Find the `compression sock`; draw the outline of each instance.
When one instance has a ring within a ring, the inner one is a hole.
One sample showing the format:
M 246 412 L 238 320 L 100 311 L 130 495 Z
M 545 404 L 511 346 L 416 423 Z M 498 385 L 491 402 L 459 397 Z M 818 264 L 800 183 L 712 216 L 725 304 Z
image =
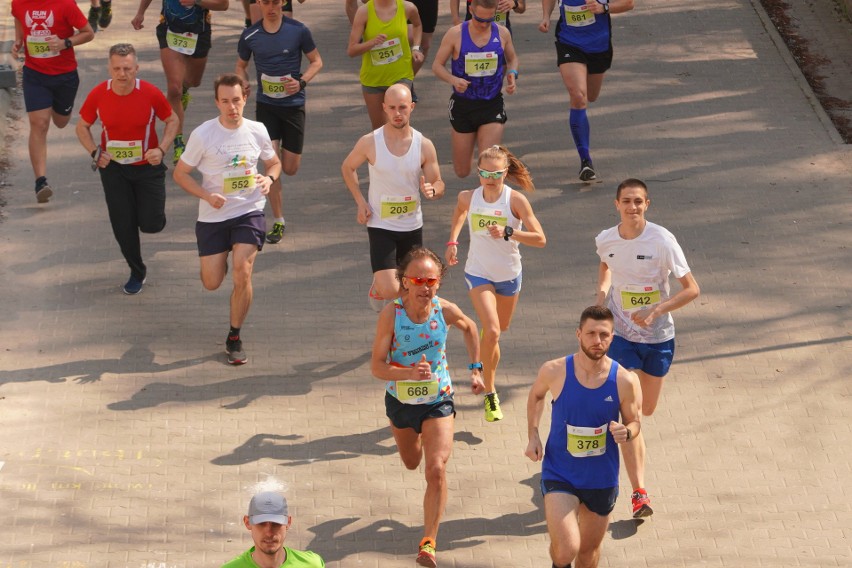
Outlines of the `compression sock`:
M 228 340 L 233 341 L 239 340 L 240 338 L 240 328 L 234 328 L 233 325 L 230 329 L 228 336 Z
M 572 135 L 581 160 L 591 160 L 589 151 L 590 131 L 590 127 L 586 109 L 572 109 L 570 111 L 570 116 L 569 121 Z

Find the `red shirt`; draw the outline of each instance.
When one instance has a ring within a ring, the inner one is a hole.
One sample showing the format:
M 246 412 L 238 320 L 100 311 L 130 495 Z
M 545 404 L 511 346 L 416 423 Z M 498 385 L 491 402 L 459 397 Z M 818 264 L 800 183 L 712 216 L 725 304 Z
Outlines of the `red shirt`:
M 26 54 L 25 65 L 33 70 L 50 75 L 56 75 L 72 72 L 78 68 L 73 48 L 64 49 L 55 54 L 48 51 L 44 39 L 51 36 L 55 36 L 63 40 L 73 35 L 75 31 L 84 28 L 89 21 L 73 0 L 12 0 L 11 14 L 20 22 L 24 32 L 23 48 Z
M 158 88 L 147 82 L 137 79 L 135 88 L 130 94 L 122 96 L 115 93 L 110 87 L 112 81 L 107 81 L 95 87 L 88 95 L 80 110 L 80 116 L 86 123 L 93 124 L 100 118 L 102 125 L 101 148 L 115 154 L 108 146 L 109 141 L 122 141 L 121 148 L 135 147 L 124 143 L 141 142 L 143 156 L 148 149 L 157 147 L 158 143 L 155 117 L 165 121 L 173 112 L 166 98 Z M 143 165 L 149 163 L 143 159 L 132 165 Z

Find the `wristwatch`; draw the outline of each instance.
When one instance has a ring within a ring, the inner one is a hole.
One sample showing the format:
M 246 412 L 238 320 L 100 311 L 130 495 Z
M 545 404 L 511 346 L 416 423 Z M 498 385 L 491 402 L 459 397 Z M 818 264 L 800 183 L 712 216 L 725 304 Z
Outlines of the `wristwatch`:
M 303 79 L 300 78 L 298 81 L 300 86 L 300 90 L 304 90 L 306 88 L 307 82 Z
M 70 38 L 66 38 L 64 41 L 65 48 L 68 49 L 69 49 L 73 47 L 73 44 Z
M 630 441 L 632 437 L 630 429 L 626 427 L 626 441 Z
M 513 235 L 514 231 L 512 227 L 508 226 L 507 225 L 504 229 L 503 239 L 507 242 L 512 235 Z

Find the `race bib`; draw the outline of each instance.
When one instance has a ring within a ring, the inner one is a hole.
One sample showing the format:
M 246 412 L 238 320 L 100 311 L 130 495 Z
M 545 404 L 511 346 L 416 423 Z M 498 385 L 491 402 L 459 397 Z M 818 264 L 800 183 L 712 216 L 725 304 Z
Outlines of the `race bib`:
M 475 52 L 465 54 L 465 74 L 472 77 L 479 77 L 492 76 L 497 73 L 499 58 L 497 52 Z
M 507 25 L 508 15 L 509 11 L 505 12 L 497 12 L 495 16 L 495 21 L 497 24 L 505 27 Z
M 52 52 L 47 42 L 48 37 L 53 37 L 51 36 L 28 36 L 26 40 L 27 51 L 32 58 L 49 58 L 59 56 L 59 52 Z
M 271 76 L 264 73 L 261 76 L 261 83 L 262 91 L 267 97 L 278 99 L 285 98 L 291 95 L 286 92 L 285 86 L 285 82 L 293 77 L 289 74 L 282 76 Z
M 418 203 L 418 199 L 414 196 L 383 196 L 381 206 L 381 219 L 391 219 L 389 218 L 401 219 L 413 215 L 417 209 Z
M 591 25 L 595 23 L 595 14 L 584 7 L 586 6 L 573 6 L 563 5 L 563 14 L 566 25 L 574 27 L 583 27 Z
M 370 50 L 370 55 L 372 64 L 377 66 L 390 64 L 400 59 L 403 55 L 403 49 L 399 38 L 394 38 L 386 41 Z
M 129 141 L 111 140 L 107 142 L 107 150 L 111 155 L 113 161 L 122 164 L 131 164 L 141 162 L 143 159 L 142 140 Z
M 186 55 L 191 55 L 195 52 L 197 45 L 198 35 L 191 32 L 180 33 L 167 29 L 166 38 L 167 46 L 171 49 L 179 53 Z
M 396 383 L 398 400 L 405 404 L 425 404 L 433 402 L 438 398 L 439 390 L 439 382 L 436 380 L 432 381 L 397 381 Z
M 489 225 L 496 225 L 502 227 L 507 226 L 507 217 L 497 210 L 481 208 L 471 211 L 471 218 L 470 225 L 474 233 L 488 232 Z
M 252 167 L 251 169 L 237 170 L 228 172 L 224 175 L 223 192 L 226 195 L 238 196 L 245 195 L 254 191 L 256 184 L 255 176 L 256 172 Z
M 577 458 L 582 458 L 603 455 L 606 451 L 606 443 L 607 425 L 605 424 L 599 427 L 577 427 L 567 424 L 568 444 L 567 449 L 570 454 Z
M 622 308 L 625 312 L 638 310 L 654 306 L 661 302 L 661 292 L 656 286 L 650 285 L 627 285 L 622 287 L 620 294 Z

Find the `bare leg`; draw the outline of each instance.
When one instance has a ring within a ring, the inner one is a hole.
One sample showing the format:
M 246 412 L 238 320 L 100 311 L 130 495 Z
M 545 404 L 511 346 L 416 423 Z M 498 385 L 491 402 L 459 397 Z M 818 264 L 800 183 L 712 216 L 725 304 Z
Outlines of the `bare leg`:
M 434 418 L 425 420 L 422 425 L 422 439 L 425 458 L 425 474 L 427 486 L 424 498 L 424 538 L 430 538 L 436 541 L 440 520 L 446 505 L 448 494 L 446 476 L 446 465 L 451 455 L 454 429 L 454 419 L 452 415 L 442 418 Z
M 645 487 L 645 467 L 646 447 L 642 431 L 631 443 L 620 444 L 625 464 L 625 468 L 634 490 Z M 637 369 L 632 369 L 639 377 L 642 390 L 642 416 L 651 416 L 655 410 L 659 399 L 664 381 L 664 377 L 656 377 L 643 372 Z
M 30 158 L 34 174 L 36 178 L 46 176 L 47 149 L 46 144 L 47 135 L 51 121 L 52 109 L 48 108 L 30 112 L 29 111 L 28 116 L 30 126 L 30 130 L 28 144 Z
M 256 245 L 243 243 L 233 244 L 233 273 L 232 277 L 234 286 L 231 296 L 230 309 L 230 325 L 235 328 L 241 328 L 250 308 L 253 296 L 252 279 L 253 266 L 258 250 Z
M 215 290 L 219 288 L 223 281 L 227 271 L 227 264 L 228 252 L 223 252 L 217 254 L 200 257 L 200 275 L 203 286 L 208 290 Z
M 368 113 L 373 130 L 382 126 L 386 121 L 386 117 L 383 110 L 384 93 L 368 93 L 364 92 L 363 95 L 367 108 Z

